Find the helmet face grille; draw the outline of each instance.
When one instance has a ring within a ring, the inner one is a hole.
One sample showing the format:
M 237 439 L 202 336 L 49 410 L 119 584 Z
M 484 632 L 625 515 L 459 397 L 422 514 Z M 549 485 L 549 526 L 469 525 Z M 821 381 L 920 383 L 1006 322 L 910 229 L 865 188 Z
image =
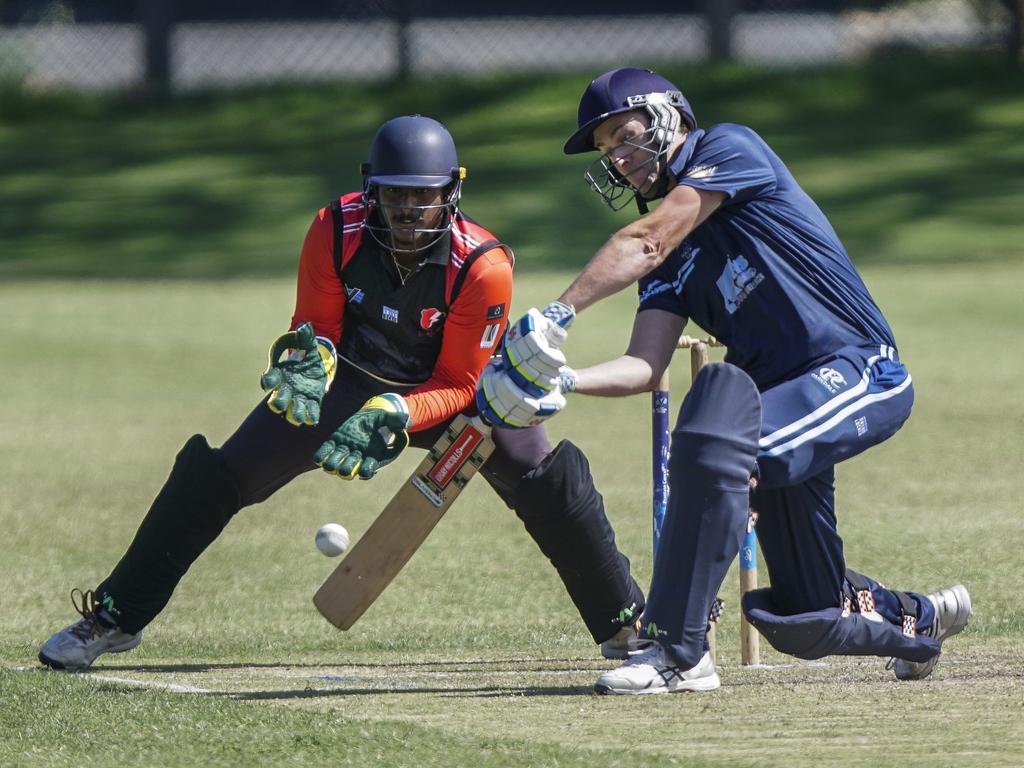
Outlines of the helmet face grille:
M 365 220 L 365 229 L 378 244 L 391 251 L 402 253 L 415 253 L 426 250 L 438 243 L 451 228 L 458 211 L 458 205 L 461 194 L 461 179 L 451 182 L 451 189 L 444 193 L 442 202 L 434 204 L 416 205 L 386 205 L 379 200 L 378 185 L 370 183 L 367 178 L 363 191 L 363 201 L 371 212 Z M 439 210 L 443 211 L 437 226 L 415 226 L 412 231 L 412 244 L 404 245 L 398 242 L 394 236 L 393 229 L 394 223 L 401 218 L 403 214 L 410 215 L 413 220 L 421 222 L 431 218 L 431 213 Z M 383 185 L 387 186 L 413 186 L 411 185 Z
M 644 153 L 648 156 L 633 170 L 652 169 L 657 178 L 651 190 L 662 190 L 666 187 L 663 178 L 668 166 L 667 153 L 679 129 L 682 115 L 672 104 L 670 94 L 656 93 L 630 97 L 630 103 L 635 105 L 635 109 L 643 109 L 649 118 L 651 126 L 637 139 L 624 142 L 594 161 L 583 175 L 589 187 L 598 194 L 613 211 L 619 211 L 640 194 L 615 168 L 614 155 L 623 146 L 633 147 L 630 154 Z M 652 199 L 660 195 L 655 195 L 643 199 Z

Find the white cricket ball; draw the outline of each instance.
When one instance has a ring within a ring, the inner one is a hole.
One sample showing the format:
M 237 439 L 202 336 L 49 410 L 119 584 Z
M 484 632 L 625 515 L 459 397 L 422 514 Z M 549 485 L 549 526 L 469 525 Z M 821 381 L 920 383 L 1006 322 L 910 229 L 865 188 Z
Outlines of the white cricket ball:
M 342 526 L 336 523 L 327 523 L 318 530 L 315 539 L 316 546 L 322 554 L 331 557 L 339 556 L 347 550 L 350 540 L 347 530 Z

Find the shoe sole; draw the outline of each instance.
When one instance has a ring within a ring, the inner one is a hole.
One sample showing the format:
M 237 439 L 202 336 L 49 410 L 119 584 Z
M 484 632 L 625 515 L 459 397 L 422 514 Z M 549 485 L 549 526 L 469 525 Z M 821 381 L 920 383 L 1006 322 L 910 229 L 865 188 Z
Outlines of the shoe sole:
M 939 638 L 940 642 L 944 642 L 947 639 L 963 631 L 968 624 L 970 619 L 973 615 L 973 607 L 970 595 L 965 586 L 958 584 L 948 590 L 954 595 L 957 602 L 956 618 L 959 619 L 961 614 L 961 610 L 965 609 L 962 620 L 954 622 Z
M 41 650 L 38 655 L 39 661 L 45 666 L 54 670 L 61 671 L 76 671 L 86 669 L 90 667 L 92 663 L 80 666 L 69 666 L 48 657 Z M 138 637 L 122 645 L 110 648 L 98 654 L 96 658 L 105 653 L 122 653 L 132 650 L 140 644 L 142 638 Z

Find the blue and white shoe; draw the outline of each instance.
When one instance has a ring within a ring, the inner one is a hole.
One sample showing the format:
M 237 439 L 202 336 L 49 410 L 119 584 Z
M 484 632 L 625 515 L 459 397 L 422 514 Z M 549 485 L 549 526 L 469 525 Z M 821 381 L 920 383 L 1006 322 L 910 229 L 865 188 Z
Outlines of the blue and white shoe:
M 657 694 L 690 691 L 709 691 L 718 689 L 721 683 L 710 654 L 706 652 L 697 665 L 685 671 L 669 661 L 662 646 L 653 642 L 645 651 L 631 657 L 622 665 L 601 675 L 595 685 L 595 692 L 602 694 L 635 695 Z
M 42 647 L 38 655 L 40 662 L 50 668 L 60 670 L 76 670 L 88 668 L 98 656 L 104 653 L 118 653 L 131 650 L 141 642 L 142 632 L 131 634 L 123 632 L 117 627 L 101 621 L 97 614 L 102 610 L 92 590 L 84 591 L 72 590 L 72 601 L 82 618 L 50 637 Z M 76 592 L 79 597 L 76 601 Z
M 962 631 L 967 625 L 972 612 L 971 598 L 965 586 L 959 584 L 925 596 L 933 605 L 935 617 L 932 624 L 922 634 L 935 638 L 940 643 Z M 919 680 L 928 676 L 939 660 L 939 655 L 925 662 L 912 662 L 901 659 L 892 659 L 889 664 L 898 680 Z

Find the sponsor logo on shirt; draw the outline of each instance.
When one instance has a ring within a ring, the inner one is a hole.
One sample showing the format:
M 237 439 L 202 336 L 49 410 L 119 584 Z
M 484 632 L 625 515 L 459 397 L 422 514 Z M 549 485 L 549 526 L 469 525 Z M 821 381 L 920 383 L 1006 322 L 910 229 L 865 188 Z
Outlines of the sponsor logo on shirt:
M 384 305 L 382 307 L 382 318 L 386 321 L 398 323 L 399 319 L 399 314 L 398 310 Z
M 717 166 L 713 166 L 701 165 L 703 166 L 698 166 L 688 171 L 684 174 L 684 178 L 699 179 L 710 179 L 717 171 Z
M 739 256 L 733 258 L 727 258 L 725 267 L 716 284 L 722 294 L 727 312 L 733 314 L 754 289 L 765 279 L 763 274 L 751 267 L 745 257 Z
M 822 367 L 816 373 L 812 374 L 812 378 L 823 386 L 827 390 L 831 393 L 834 394 L 847 385 L 845 378 L 839 371 L 829 367 Z
M 862 436 L 867 433 L 868 430 L 866 416 L 861 416 L 854 420 L 854 423 L 858 436 Z
M 645 290 L 640 293 L 639 300 L 641 304 L 654 296 L 664 292 L 671 288 L 671 285 L 659 279 L 652 279 L 645 289 Z
M 354 304 L 361 304 L 365 296 L 363 290 L 356 287 L 347 287 L 346 285 L 345 290 L 347 300 Z
M 430 308 L 421 310 L 420 326 L 423 330 L 428 331 L 432 329 L 444 316 L 443 312 L 435 308 Z
M 696 257 L 701 250 L 685 243 L 677 249 L 677 254 L 682 260 L 674 280 L 670 283 L 655 277 L 640 294 L 639 300 L 641 304 L 648 299 L 671 289 L 677 295 L 681 295 L 685 282 L 694 270 Z
M 494 346 L 497 340 L 501 323 L 496 323 L 485 327 L 480 343 L 480 348 L 490 348 Z
M 487 308 L 486 318 L 489 320 L 493 320 L 503 318 L 505 311 L 505 303 L 491 306 Z

